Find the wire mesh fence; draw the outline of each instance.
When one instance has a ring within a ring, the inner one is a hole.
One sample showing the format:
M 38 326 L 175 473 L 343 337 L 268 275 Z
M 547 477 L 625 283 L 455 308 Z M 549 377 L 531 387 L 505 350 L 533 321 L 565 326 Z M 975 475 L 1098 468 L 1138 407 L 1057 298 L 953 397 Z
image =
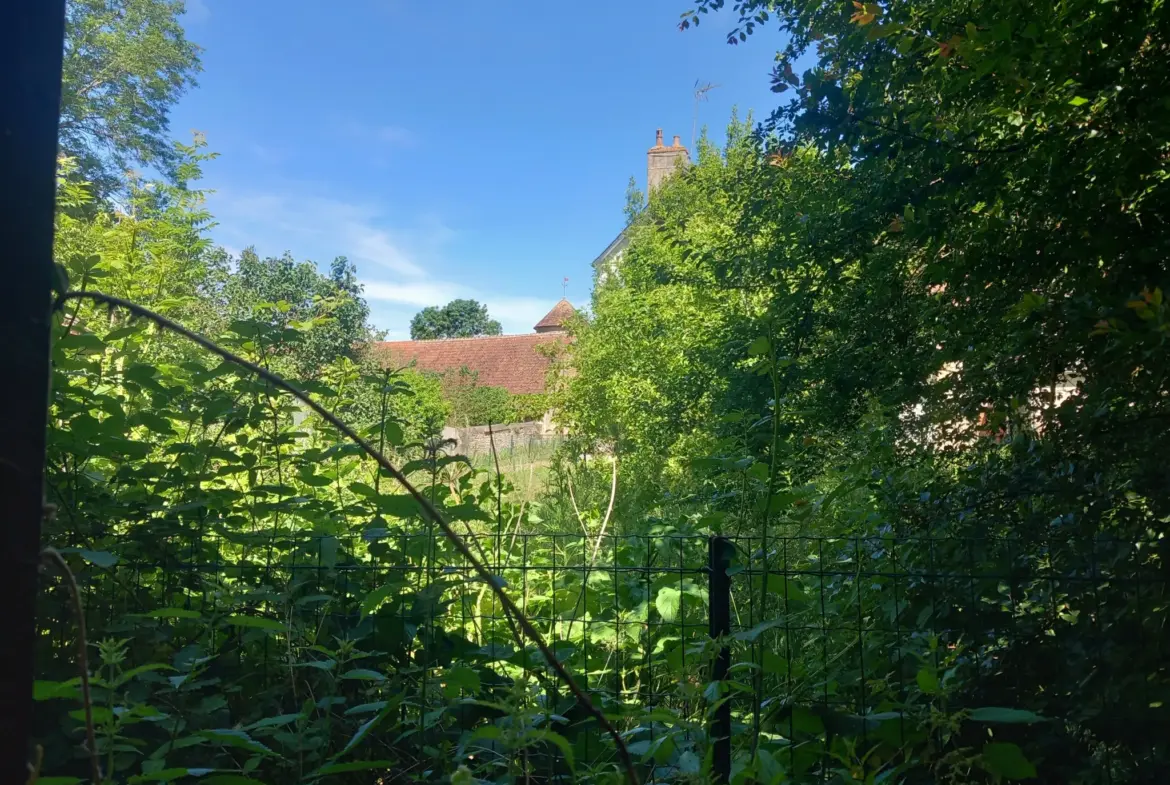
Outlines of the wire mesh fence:
M 1148 696 L 1119 688 L 1107 672 L 1120 644 L 1148 651 L 1166 646 L 1149 611 L 1165 599 L 1166 578 L 1158 542 L 1137 543 L 1103 539 L 1034 541 L 1006 538 L 642 535 L 535 534 L 467 534 L 468 541 L 599 707 L 618 720 L 634 752 L 654 766 L 679 766 L 679 749 L 700 758 L 713 749 L 717 760 L 768 750 L 792 771 L 828 771 L 833 736 L 902 748 L 929 731 L 942 698 L 948 712 L 1009 722 L 1012 738 L 1026 737 L 1044 718 L 1032 709 L 1067 707 L 1073 722 L 1077 705 L 1093 704 L 1103 782 L 1125 767 L 1110 756 L 1135 756 L 1146 741 L 1130 732 L 1128 753 L 1115 748 L 1107 727 Z M 110 636 L 186 652 L 187 642 L 205 635 L 202 653 L 234 651 L 254 682 L 272 686 L 278 709 L 296 710 L 298 672 L 322 671 L 365 688 L 325 709 L 350 713 L 390 680 L 401 694 L 400 717 L 423 742 L 442 730 L 465 733 L 499 708 L 518 681 L 534 677 L 536 707 L 575 743 L 578 760 L 602 763 L 613 759 L 613 746 L 595 734 L 571 732 L 589 724 L 493 596 L 449 543 L 432 533 L 373 529 L 356 536 L 229 534 L 128 541 L 116 563 L 80 574 L 92 638 Z M 48 613 L 45 632 L 59 653 L 72 628 L 68 620 Z M 221 721 L 228 728 L 245 707 L 233 705 L 229 695 Z M 68 674 L 72 662 L 42 663 L 42 671 Z M 50 592 L 45 608 L 61 607 Z

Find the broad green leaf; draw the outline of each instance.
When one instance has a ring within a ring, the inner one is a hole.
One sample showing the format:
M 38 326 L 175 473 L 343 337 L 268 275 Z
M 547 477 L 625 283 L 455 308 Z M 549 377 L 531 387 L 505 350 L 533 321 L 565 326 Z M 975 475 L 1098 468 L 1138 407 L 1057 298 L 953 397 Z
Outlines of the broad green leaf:
M 940 683 L 936 672 L 932 668 L 924 667 L 917 672 L 916 681 L 920 689 L 925 693 L 929 695 L 937 694 L 940 690 Z
M 475 693 L 480 690 L 480 676 L 470 668 L 462 666 L 457 666 L 445 670 L 440 677 L 444 694 L 451 698 L 458 697 L 462 692 Z
M 256 616 L 232 615 L 227 618 L 227 622 L 232 625 L 241 627 L 258 629 L 275 632 L 286 632 L 286 627 L 283 622 Z
M 400 582 L 390 582 L 367 594 L 361 604 L 361 614 L 363 618 L 373 613 L 390 597 L 403 588 L 404 584 Z
M 784 625 L 784 619 L 776 619 L 759 623 L 749 630 L 734 634 L 734 639 L 751 643 L 754 643 L 764 632 Z
M 294 723 L 304 718 L 306 716 L 300 712 L 293 714 L 285 714 L 262 719 L 245 727 L 245 730 L 250 731 L 263 728 L 276 727 L 282 726 Z
M 339 678 L 346 679 L 372 681 L 383 681 L 387 678 L 383 674 L 377 671 L 369 669 L 353 669 L 341 674 Z
M 995 776 L 1010 780 L 1022 780 L 1036 777 L 1037 773 L 1035 767 L 1026 757 L 1016 744 L 1000 742 L 993 742 L 985 745 L 980 759 L 982 767 Z
M 86 561 L 98 567 L 109 568 L 117 564 L 119 558 L 117 555 L 104 551 L 83 550 L 78 551 L 79 555 Z
M 977 722 L 1015 724 L 1030 724 L 1045 721 L 1045 718 L 1032 712 L 1024 710 L 999 707 L 983 707 L 971 710 L 969 714 L 970 719 Z
M 564 737 L 554 731 L 544 730 L 530 730 L 525 731 L 520 741 L 520 746 L 528 746 L 534 743 L 545 742 L 552 744 L 557 747 L 572 772 L 575 768 L 574 756 L 572 747 Z
M 162 619 L 172 618 L 191 619 L 198 619 L 202 617 L 200 612 L 191 609 L 175 608 L 161 608 L 142 614 L 143 616 Z
M 296 663 L 290 667 L 299 668 L 312 668 L 325 671 L 333 670 L 336 666 L 336 661 L 331 659 L 324 660 L 308 660 Z
M 169 665 L 161 663 L 151 663 L 142 665 L 123 672 L 114 682 L 112 686 L 116 689 L 127 683 L 137 676 L 143 673 L 164 670 L 173 671 L 177 669 Z
M 134 776 L 129 779 L 129 783 L 162 782 L 169 782 L 186 777 L 193 777 L 200 778 L 215 771 L 214 769 L 204 768 L 169 768 Z
M 91 706 L 91 713 L 94 724 L 103 724 L 112 720 L 114 716 L 113 712 L 109 708 L 102 706 Z M 68 716 L 80 722 L 84 722 L 86 718 L 86 713 L 84 708 L 70 711 Z
M 199 730 L 196 735 L 211 742 L 226 746 L 235 747 L 266 755 L 276 756 L 275 752 L 263 744 L 253 739 L 244 730 L 230 729 Z
M 33 696 L 36 701 L 58 699 L 80 699 L 80 680 L 76 678 L 62 682 L 43 681 L 39 680 L 33 682 Z
M 771 341 L 765 336 L 760 336 L 753 340 L 749 346 L 747 352 L 749 356 L 766 356 L 771 350 Z
M 361 725 L 351 737 L 347 743 L 340 752 L 335 755 L 334 759 L 341 757 L 347 754 L 361 742 L 395 707 L 393 705 L 389 705 L 376 715 Z
M 360 714 L 377 712 L 381 711 L 387 707 L 388 701 L 378 701 L 359 705 L 349 708 L 344 712 L 346 716 L 350 716 Z
M 395 765 L 394 761 L 384 760 L 363 760 L 344 763 L 328 764 L 311 773 L 308 777 L 315 779 L 320 777 L 357 771 L 378 770 L 391 770 Z

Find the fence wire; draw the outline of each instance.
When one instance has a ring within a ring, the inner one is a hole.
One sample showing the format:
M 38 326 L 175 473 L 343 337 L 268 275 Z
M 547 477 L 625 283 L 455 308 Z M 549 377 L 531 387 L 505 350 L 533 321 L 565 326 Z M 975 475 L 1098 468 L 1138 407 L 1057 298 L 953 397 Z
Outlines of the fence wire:
M 1102 662 L 1117 640 L 1163 648 L 1148 611 L 1165 598 L 1166 579 L 1157 544 L 1100 539 L 1039 542 L 1008 538 L 745 536 L 711 539 L 704 535 L 607 535 L 502 533 L 467 535 L 471 544 L 599 706 L 620 720 L 634 750 L 654 769 L 664 742 L 707 750 L 721 705 L 738 758 L 764 744 L 783 751 L 792 770 L 815 771 L 826 766 L 827 746 L 802 743 L 839 734 L 904 743 L 920 732 L 905 707 L 947 694 L 949 711 L 995 707 L 1031 708 L 1046 690 L 1065 687 L 1068 673 L 1080 668 L 1103 685 L 1084 685 L 1081 699 L 1100 701 L 1105 722 L 1125 716 L 1127 699 L 1109 689 Z M 447 542 L 431 533 L 373 529 L 351 537 L 267 533 L 177 536 L 126 542 L 115 565 L 89 567 L 79 575 L 92 637 L 129 639 L 140 649 L 167 647 L 183 652 L 210 629 L 210 650 L 249 658 L 250 687 L 292 685 L 272 711 L 297 710 L 296 672 L 306 668 L 333 672 L 372 687 L 389 678 L 408 694 L 400 713 L 424 741 L 446 723 L 467 729 L 491 714 L 460 715 L 462 699 L 505 696 L 525 672 L 539 679 L 535 702 L 576 744 L 580 761 L 602 763 L 613 758 L 613 747 L 589 733 L 570 734 L 582 721 L 529 642 L 514 640 L 499 603 Z M 75 664 L 51 659 L 66 651 L 73 627 L 52 591 L 45 597 L 42 673 L 66 679 Z M 724 585 L 730 611 L 725 636 L 711 637 L 712 587 Z M 345 639 L 367 654 L 338 667 L 334 652 Z M 1051 657 L 1049 683 L 1037 683 L 1035 671 L 1015 666 Z M 221 723 L 230 728 L 247 707 L 232 705 L 229 692 Z M 712 664 L 722 649 L 731 666 L 720 681 L 712 681 Z M 476 684 L 450 676 L 460 663 L 475 663 Z M 326 709 L 345 713 L 362 697 L 358 696 Z M 713 563 L 728 579 L 711 583 Z M 961 680 L 964 689 L 948 695 L 951 680 Z M 1012 736 L 1027 737 L 1024 724 Z

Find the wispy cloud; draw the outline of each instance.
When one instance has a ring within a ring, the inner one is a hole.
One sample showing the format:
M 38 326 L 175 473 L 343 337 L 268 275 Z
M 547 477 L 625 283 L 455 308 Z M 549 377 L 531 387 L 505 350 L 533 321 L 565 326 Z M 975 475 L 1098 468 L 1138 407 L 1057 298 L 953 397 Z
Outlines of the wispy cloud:
M 367 301 L 388 303 L 421 307 L 444 304 L 462 295 L 462 287 L 443 281 L 426 281 L 406 282 L 363 279 L 364 295 Z
M 374 124 L 358 120 L 354 118 L 336 118 L 333 123 L 334 131 L 339 136 L 381 148 L 390 147 L 411 147 L 417 143 L 417 137 L 410 129 L 396 124 Z
M 281 195 L 266 193 L 238 193 L 221 189 L 214 197 L 213 206 L 228 241 L 239 246 L 255 243 L 286 250 L 309 249 L 310 253 L 328 253 L 348 256 L 368 271 L 372 267 L 410 278 L 421 278 L 425 273 L 404 246 L 384 224 L 386 219 L 377 208 L 323 197 Z
M 475 299 L 487 306 L 490 316 L 500 321 L 506 334 L 531 332 L 534 325 L 552 308 L 553 302 L 543 298 L 510 296 L 482 290 L 448 281 L 399 282 L 364 280 L 364 294 L 376 316 L 380 317 L 383 325 L 406 323 L 417 310 L 429 306 L 440 306 L 458 298 Z
M 374 323 L 392 336 L 407 337 L 410 318 L 424 306 L 439 306 L 457 298 L 473 298 L 485 304 L 492 316 L 500 321 L 506 333 L 528 333 L 553 304 L 548 299 L 513 295 L 477 288 L 459 280 L 443 257 L 444 247 L 456 233 L 437 214 L 422 214 L 407 222 L 395 221 L 378 205 L 349 202 L 312 194 L 311 187 L 295 183 L 277 193 L 236 191 L 222 188 L 212 195 L 210 205 L 217 218 L 216 240 L 233 251 L 254 244 L 261 255 L 276 255 L 288 250 L 298 258 L 311 258 L 321 264 L 340 254 L 355 261 Z
M 199 23 L 207 21 L 211 17 L 211 12 L 206 4 L 205 0 L 186 0 L 185 7 L 187 21 L 195 23 Z

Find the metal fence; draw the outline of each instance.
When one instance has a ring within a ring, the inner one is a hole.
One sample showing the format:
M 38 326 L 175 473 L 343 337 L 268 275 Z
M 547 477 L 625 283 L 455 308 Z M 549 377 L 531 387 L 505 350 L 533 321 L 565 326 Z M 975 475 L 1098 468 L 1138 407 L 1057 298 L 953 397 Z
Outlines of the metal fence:
M 802 771 L 824 767 L 834 734 L 914 736 L 910 707 L 945 695 L 949 712 L 990 707 L 1048 708 L 1087 699 L 1101 702 L 1105 724 L 1131 710 L 1130 697 L 1107 685 L 1106 663 L 1120 645 L 1146 652 L 1165 647 L 1150 614 L 1165 597 L 1166 578 L 1158 543 L 1060 539 L 778 536 L 709 537 L 697 534 L 467 534 L 473 547 L 600 708 L 621 719 L 634 749 L 654 768 L 656 745 L 667 734 L 700 757 L 711 750 L 717 774 L 729 777 L 733 752 L 775 742 Z M 92 568 L 80 576 L 93 637 L 149 635 L 180 646 L 185 623 L 229 619 L 220 636 L 256 635 L 253 679 L 276 686 L 289 679 L 289 667 L 315 661 L 308 642 L 348 636 L 383 655 L 378 667 L 415 669 L 416 699 L 403 707 L 419 728 L 464 688 L 426 682 L 454 661 L 471 661 L 500 676 L 499 687 L 519 669 L 542 675 L 546 712 L 574 722 L 572 701 L 548 674 L 530 641 L 515 641 L 498 601 L 448 543 L 432 534 L 374 529 L 357 536 L 227 534 L 127 541 L 116 565 Z M 597 762 L 612 758 L 613 748 L 602 739 L 584 733 L 577 755 Z M 65 637 L 69 620 L 48 616 L 49 633 Z M 797 743 L 801 738 L 820 738 L 818 746 Z M 1084 675 L 1079 695 L 1066 695 Z M 269 636 L 265 623 L 288 639 Z

